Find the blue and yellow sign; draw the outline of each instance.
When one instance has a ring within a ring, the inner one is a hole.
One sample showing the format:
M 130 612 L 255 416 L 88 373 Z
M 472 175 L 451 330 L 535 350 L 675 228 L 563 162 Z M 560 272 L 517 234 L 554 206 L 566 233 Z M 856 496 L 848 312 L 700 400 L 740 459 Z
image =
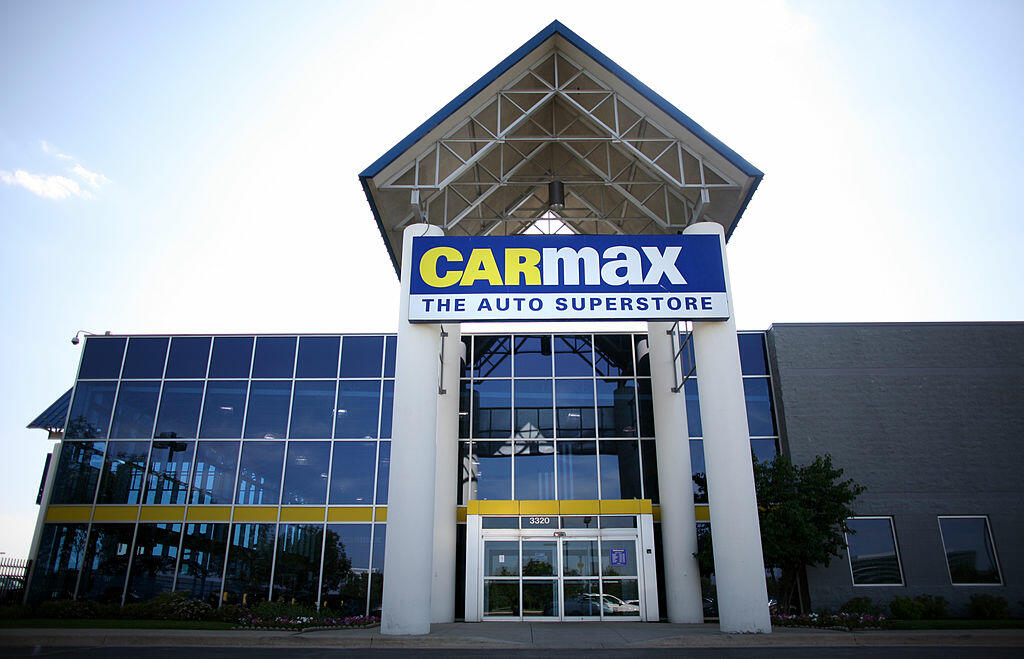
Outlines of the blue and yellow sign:
M 727 319 L 729 315 L 721 242 L 717 234 L 616 236 L 548 235 L 506 237 L 414 237 L 409 319 L 413 322 L 512 320 L 626 320 Z

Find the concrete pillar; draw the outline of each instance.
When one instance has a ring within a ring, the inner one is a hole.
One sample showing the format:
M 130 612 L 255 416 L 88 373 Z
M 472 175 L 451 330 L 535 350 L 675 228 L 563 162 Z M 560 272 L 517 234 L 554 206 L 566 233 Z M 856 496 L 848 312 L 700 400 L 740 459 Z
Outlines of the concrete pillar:
M 703 611 L 698 563 L 693 554 L 697 551 L 697 541 L 687 420 L 684 391 L 673 393 L 674 350 L 668 332 L 674 323 L 662 322 L 648 322 L 648 342 L 651 377 L 661 517 L 662 540 L 667 616 L 671 623 L 703 623 Z
M 755 489 L 734 311 L 730 307 L 731 317 L 725 321 L 702 321 L 694 323 L 694 349 L 700 392 L 700 404 L 713 542 L 718 603 L 721 631 L 733 633 L 771 632 Z M 685 229 L 685 234 L 716 234 L 721 239 L 727 291 L 730 289 L 723 227 L 717 223 L 699 222 Z
M 413 264 L 412 241 L 414 237 L 444 235 L 440 228 L 432 225 L 416 224 L 404 229 L 400 307 L 397 342 L 389 495 L 381 628 L 382 634 L 397 635 L 428 634 L 430 629 L 434 518 L 437 400 L 440 345 L 440 326 L 435 324 L 413 324 L 409 322 L 409 289 Z
M 461 338 L 461 323 L 448 323 L 442 327 L 448 336 L 442 338 L 444 345 L 444 358 L 442 368 L 442 388 L 446 391 L 437 398 L 435 489 L 434 507 L 433 564 L 433 577 L 431 601 L 431 623 L 454 622 L 456 567 L 458 448 L 459 400 L 459 385 L 461 366 L 464 356 L 464 348 Z

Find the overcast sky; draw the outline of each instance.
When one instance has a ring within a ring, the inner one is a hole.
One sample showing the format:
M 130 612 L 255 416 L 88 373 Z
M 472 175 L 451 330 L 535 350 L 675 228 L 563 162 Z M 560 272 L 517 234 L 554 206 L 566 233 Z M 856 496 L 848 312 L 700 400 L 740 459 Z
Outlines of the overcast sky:
M 5 456 L 0 467 L 0 553 L 26 556 L 37 509 L 33 504 L 44 457 L 53 444 L 24 426 L 71 385 L 80 352 L 68 342 L 77 329 L 121 333 L 394 331 L 397 314 L 397 281 L 357 179 L 358 172 L 556 17 L 767 174 L 731 241 L 729 255 L 739 328 L 764 330 L 774 322 L 1023 320 L 1022 224 L 1017 207 L 1024 148 L 1022 2 L 579 2 L 515 2 L 68 2 L 0 0 L 0 256 L 3 388 L 0 417 Z

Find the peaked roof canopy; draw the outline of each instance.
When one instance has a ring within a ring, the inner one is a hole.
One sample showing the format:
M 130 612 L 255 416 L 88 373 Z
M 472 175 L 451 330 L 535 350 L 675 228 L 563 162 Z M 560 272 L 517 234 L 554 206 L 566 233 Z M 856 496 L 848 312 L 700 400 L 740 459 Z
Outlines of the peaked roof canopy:
M 537 34 L 358 175 L 396 269 L 400 272 L 402 231 L 410 223 L 427 222 L 443 227 L 449 236 L 514 235 L 551 229 L 588 234 L 676 233 L 697 220 L 722 223 L 729 237 L 764 174 L 565 26 L 556 20 Z M 564 207 L 549 208 L 548 183 L 556 180 L 564 183 Z

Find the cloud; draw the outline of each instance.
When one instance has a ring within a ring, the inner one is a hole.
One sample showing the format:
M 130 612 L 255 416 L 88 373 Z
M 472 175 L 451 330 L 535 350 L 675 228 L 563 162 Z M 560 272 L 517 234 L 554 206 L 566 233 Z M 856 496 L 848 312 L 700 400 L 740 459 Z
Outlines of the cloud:
M 99 188 L 100 186 L 112 182 L 105 175 L 87 170 L 81 164 L 76 163 L 71 171 L 81 179 L 85 181 L 89 185 L 94 188 Z
M 60 175 L 34 174 L 21 170 L 12 171 L 0 170 L 0 182 L 21 187 L 41 197 L 52 199 L 63 199 L 73 196 L 84 198 L 91 198 L 90 194 L 82 188 L 76 181 Z

